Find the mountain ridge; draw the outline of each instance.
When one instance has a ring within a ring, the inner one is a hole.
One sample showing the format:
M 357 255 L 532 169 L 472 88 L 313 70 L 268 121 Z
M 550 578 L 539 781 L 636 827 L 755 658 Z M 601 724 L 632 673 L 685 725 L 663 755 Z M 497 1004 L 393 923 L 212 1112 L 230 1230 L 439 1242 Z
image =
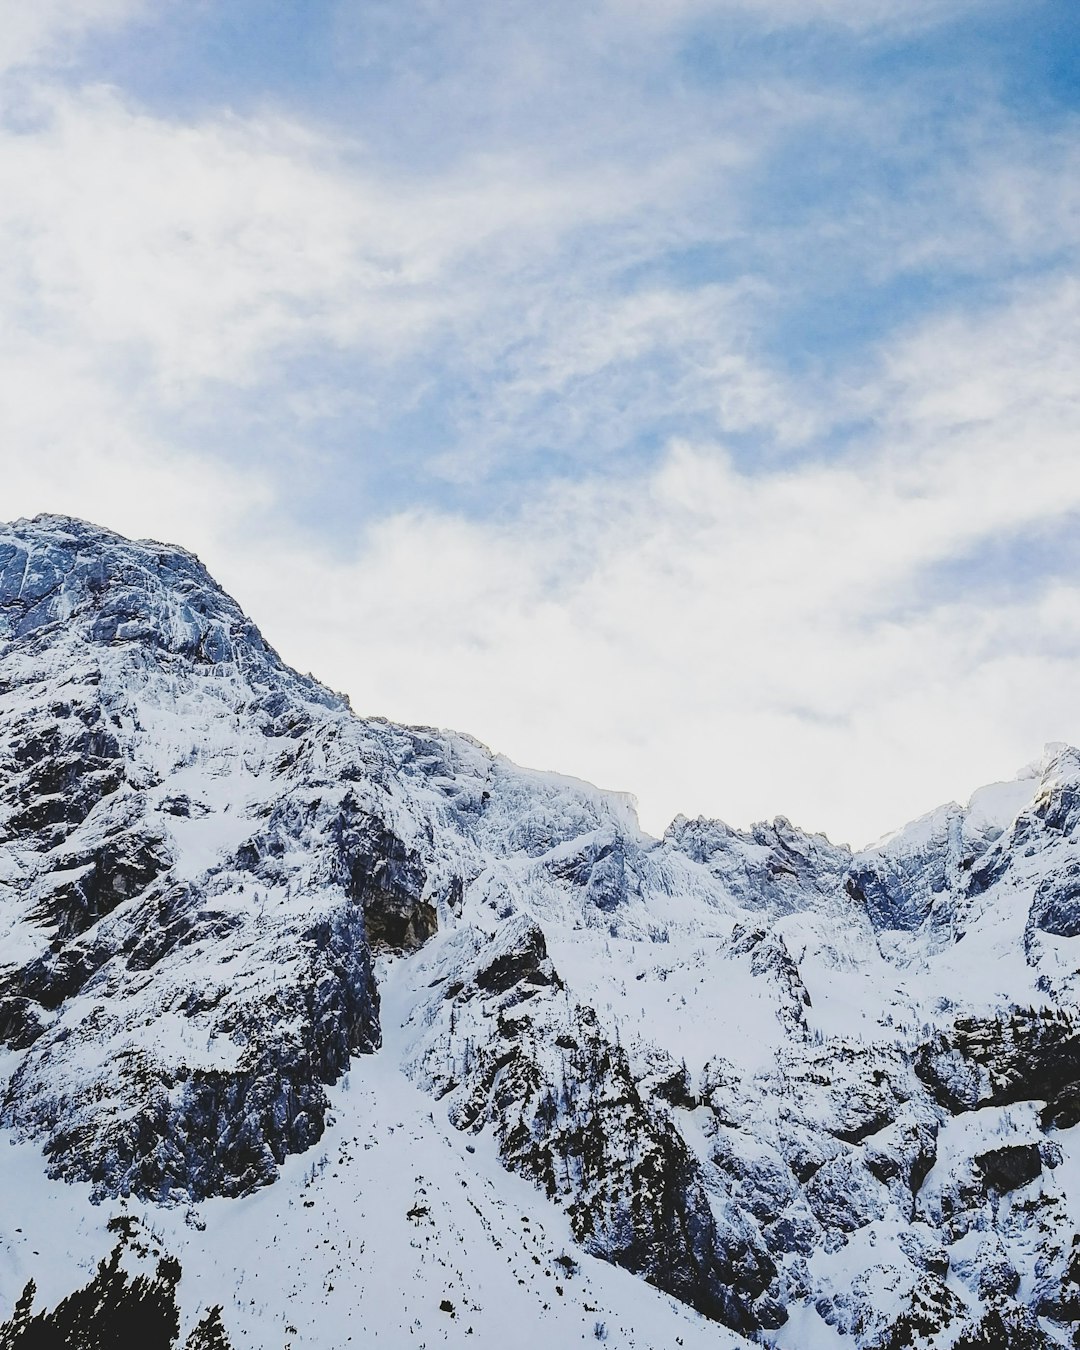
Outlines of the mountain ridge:
M 521 769 L 468 736 L 355 716 L 344 698 L 290 669 L 192 555 L 52 515 L 0 529 L 0 1126 L 44 1149 L 49 1175 L 89 1187 L 94 1199 L 197 1210 L 276 1187 L 333 1130 L 334 1102 L 359 1060 L 388 1055 L 461 1136 L 489 1140 L 502 1167 L 539 1187 L 581 1251 L 623 1267 L 733 1331 L 796 1346 L 958 1344 L 997 1317 L 1017 1345 L 1069 1344 L 1069 1250 L 1054 1234 L 1080 1231 L 1080 1187 L 1071 1181 L 1080 1090 L 1078 976 L 1071 944 L 1080 933 L 1080 756 L 1069 746 L 1051 746 L 1037 777 L 981 790 L 856 853 L 776 819 L 743 830 L 678 816 L 660 840 L 641 832 L 627 797 L 560 776 Z M 1014 1271 L 987 1294 L 984 1267 Z M 400 1024 L 384 1026 L 387 996 Z

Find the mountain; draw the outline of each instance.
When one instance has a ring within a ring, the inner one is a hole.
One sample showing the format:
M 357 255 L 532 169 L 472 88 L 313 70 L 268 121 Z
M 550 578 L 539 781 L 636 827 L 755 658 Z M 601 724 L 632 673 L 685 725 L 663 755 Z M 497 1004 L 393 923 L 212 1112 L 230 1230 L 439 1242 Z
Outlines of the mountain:
M 0 1052 L 1 1318 L 32 1279 L 34 1308 L 53 1306 L 93 1278 L 175 1289 L 182 1337 L 215 1308 L 234 1347 L 383 1345 L 541 1346 L 596 1339 L 627 1347 L 728 1347 L 762 1340 L 785 1348 L 1038 1347 L 1080 1344 L 1080 751 L 1053 745 L 1040 763 L 855 854 L 779 819 L 744 830 L 680 816 L 659 841 L 639 830 L 630 799 L 555 774 L 524 771 L 467 736 L 355 716 L 344 697 L 289 669 L 190 553 L 47 515 L 0 528 Z M 152 1260 L 178 1263 L 157 1276 L 137 1273 Z

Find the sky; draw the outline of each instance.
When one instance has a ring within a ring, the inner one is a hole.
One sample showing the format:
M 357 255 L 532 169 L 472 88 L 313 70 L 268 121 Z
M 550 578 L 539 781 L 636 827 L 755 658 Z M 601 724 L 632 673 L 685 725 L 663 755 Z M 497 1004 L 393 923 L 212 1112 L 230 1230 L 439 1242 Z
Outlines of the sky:
M 635 794 L 645 828 L 659 834 L 678 811 L 742 824 L 779 814 L 856 846 L 1038 758 L 1046 741 L 1080 741 L 1080 21 L 1074 0 L 264 0 L 0 0 L 0 518 L 58 511 L 195 550 L 289 662 L 349 694 L 358 712 L 468 731 L 518 761 Z

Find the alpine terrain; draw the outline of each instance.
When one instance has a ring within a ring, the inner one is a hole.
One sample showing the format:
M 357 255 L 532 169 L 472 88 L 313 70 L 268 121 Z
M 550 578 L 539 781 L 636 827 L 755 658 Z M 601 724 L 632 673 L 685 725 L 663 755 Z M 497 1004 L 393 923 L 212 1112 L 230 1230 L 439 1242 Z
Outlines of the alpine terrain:
M 1016 778 L 936 810 L 858 854 L 778 818 L 744 830 L 679 816 L 660 840 L 640 831 L 630 799 L 572 779 L 522 769 L 465 735 L 357 717 L 344 698 L 288 668 L 190 553 L 46 515 L 0 528 L 0 1316 L 0 1347 L 133 1344 L 297 1350 L 301 1347 L 554 1347 L 598 1341 L 629 1350 L 775 1345 L 789 1350 L 1080 1346 L 1080 752 L 1058 744 Z M 139 1341 L 95 1339 L 86 1328 L 140 1315 Z

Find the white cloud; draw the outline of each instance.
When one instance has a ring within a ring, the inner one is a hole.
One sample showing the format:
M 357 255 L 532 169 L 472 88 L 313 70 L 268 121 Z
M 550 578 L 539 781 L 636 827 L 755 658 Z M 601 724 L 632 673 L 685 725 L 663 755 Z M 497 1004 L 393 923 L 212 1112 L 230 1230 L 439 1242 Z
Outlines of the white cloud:
M 243 118 L 223 114 L 184 124 L 140 112 L 110 89 L 38 86 L 29 123 L 0 128 L 0 175 L 9 189 L 0 200 L 0 338 L 14 349 L 41 339 L 97 377 L 119 405 L 129 405 L 153 437 L 167 441 L 172 418 L 230 390 L 268 399 L 268 416 L 296 420 L 294 456 L 303 462 L 305 426 L 342 400 L 376 420 L 394 416 L 440 369 L 467 392 L 484 391 L 464 413 L 469 435 L 440 465 L 446 477 L 473 479 L 494 462 L 552 440 L 589 444 L 596 459 L 626 443 L 649 417 L 696 411 L 733 430 L 768 425 L 784 440 L 809 425 L 781 386 L 748 352 L 745 285 L 677 291 L 661 284 L 621 297 L 612 279 L 621 266 L 697 236 L 681 205 L 703 174 L 721 183 L 752 151 L 712 134 L 696 149 L 680 145 L 647 164 L 556 165 L 534 155 L 475 155 L 446 170 L 411 175 L 379 165 L 358 145 L 320 135 L 280 115 Z M 351 382 L 313 394 L 288 394 L 279 370 L 314 353 L 353 372 Z M 670 367 L 660 378 L 645 369 L 655 359 Z
M 1037 460 L 1043 449 L 1034 431 L 1044 434 L 1048 425 L 1070 432 L 1080 409 L 1080 392 L 1076 383 L 1077 354 L 1080 349 L 1080 281 L 1056 272 L 1047 279 L 1015 288 L 1015 298 L 987 309 L 979 316 L 956 314 L 928 324 L 896 346 L 887 359 L 887 379 L 876 393 L 892 419 L 936 436 L 972 423 L 987 423 L 994 438 L 1011 441 L 1017 453 Z
M 80 39 L 96 28 L 118 25 L 146 11 L 146 0 L 0 0 L 0 72 L 19 66 L 47 60 L 63 59 Z
M 290 656 L 350 690 L 362 710 L 465 727 L 520 758 L 638 791 L 652 828 L 681 808 L 741 820 L 778 811 L 859 842 L 1033 758 L 1044 740 L 1080 737 L 1080 585 L 1036 583 L 1026 596 L 936 593 L 925 584 L 926 569 L 1011 533 L 1044 528 L 1080 512 L 1080 477 L 1074 468 L 1080 406 L 1064 396 L 1080 355 L 1075 295 L 1051 301 L 1037 289 L 993 316 L 932 326 L 907 341 L 887 369 L 891 423 L 858 461 L 799 466 L 748 477 L 713 447 L 677 446 L 660 469 L 638 482 L 558 489 L 511 524 L 472 523 L 439 515 L 403 515 L 382 524 L 353 564 L 303 557 L 299 547 L 263 575 L 233 555 L 234 582 L 255 613 L 278 613 L 273 630 Z M 984 419 L 970 418 L 971 389 L 981 373 L 1005 390 Z M 1028 397 L 1048 365 L 1059 372 L 1058 397 Z
M 73 341 L 122 350 L 163 393 L 191 397 L 193 381 L 252 381 L 275 351 L 322 342 L 380 354 L 384 360 L 414 349 L 442 329 L 475 329 L 509 281 L 541 288 L 538 265 L 561 247 L 568 232 L 613 227 L 640 216 L 666 190 L 682 156 L 644 173 L 618 167 L 597 171 L 562 171 L 490 155 L 418 181 L 364 168 L 357 149 L 330 143 L 281 118 L 247 119 L 221 117 L 193 125 L 175 125 L 128 108 L 112 91 L 40 92 L 34 128 L 0 131 L 0 172 L 8 189 L 0 203 L 0 292 L 8 314 Z
M 527 319 L 518 325 L 518 342 L 490 354 L 502 366 L 469 425 L 466 447 L 441 462 L 447 476 L 469 479 L 483 463 L 496 460 L 508 445 L 525 452 L 536 442 L 570 446 L 585 441 L 590 455 L 600 463 L 623 452 L 643 430 L 678 419 L 697 418 L 728 433 L 757 432 L 764 442 L 784 447 L 804 443 L 828 421 L 752 353 L 756 310 L 770 301 L 764 286 L 746 283 L 675 288 L 656 284 L 627 295 L 591 294 L 579 283 L 563 290 L 555 278 L 549 285 L 530 286 Z
M 1080 671 L 1080 592 L 1062 581 L 1007 598 L 928 591 L 927 569 L 1011 532 L 1040 529 L 1080 509 L 1075 372 L 1080 366 L 1080 293 L 1060 272 L 1015 287 L 1007 301 L 918 325 L 868 358 L 856 388 L 796 386 L 762 363 L 751 336 L 770 289 L 757 283 L 615 286 L 618 268 L 702 237 L 733 239 L 743 226 L 725 185 L 757 142 L 737 148 L 715 129 L 670 153 L 556 161 L 530 150 L 458 158 L 455 166 L 410 177 L 283 117 L 210 117 L 187 125 L 149 116 L 110 91 L 42 91 L 31 124 L 0 131 L 0 400 L 1 515 L 68 509 L 124 531 L 194 546 L 293 662 L 352 692 L 361 710 L 463 727 L 520 758 L 637 791 L 653 828 L 680 808 L 742 820 L 777 811 L 858 841 L 1033 756 L 1041 739 L 1080 737 L 1073 694 Z M 843 460 L 774 462 L 749 475 L 713 443 L 673 445 L 660 467 L 623 481 L 550 486 L 508 521 L 469 521 L 445 512 L 406 512 L 380 522 L 345 559 L 340 536 L 322 550 L 297 528 L 267 465 L 241 472 L 185 440 L 175 415 L 231 388 L 266 400 L 268 421 L 289 403 L 275 384 L 280 357 L 300 349 L 393 368 L 432 353 L 485 401 L 456 465 L 467 476 L 481 457 L 558 434 L 564 418 L 618 445 L 669 408 L 705 411 L 719 427 L 797 444 L 856 416 L 870 426 Z M 1076 248 L 1076 205 L 1041 162 L 1013 147 L 981 161 L 971 234 L 989 252 Z M 916 260 L 968 247 L 919 201 L 864 245 L 888 268 L 898 239 Z M 830 222 L 839 252 L 860 224 Z M 19 40 L 22 52 L 45 51 L 45 28 Z
M 319 148 L 288 124 L 219 119 L 200 126 L 173 126 L 130 110 L 106 90 L 88 94 L 51 94 L 48 122 L 30 133 L 9 133 L 0 138 L 0 167 L 12 190 L 0 208 L 0 225 L 9 243 L 3 275 L 9 305 L 73 341 L 127 349 L 163 392 L 190 392 L 193 380 L 248 381 L 267 352 L 297 337 L 363 336 L 389 343 L 416 318 L 407 293 L 393 309 L 379 301 L 385 290 L 405 290 L 427 264 L 422 236 L 410 225 L 404 203 L 389 202 L 319 165 Z
M 132 398 L 101 379 L 93 354 L 41 338 L 8 333 L 0 337 L 0 382 L 9 394 L 0 401 L 0 513 L 5 520 L 45 512 L 71 513 L 137 537 L 156 536 L 211 554 L 273 504 L 269 486 L 256 475 L 242 475 L 188 447 L 179 447 L 161 439 Z

